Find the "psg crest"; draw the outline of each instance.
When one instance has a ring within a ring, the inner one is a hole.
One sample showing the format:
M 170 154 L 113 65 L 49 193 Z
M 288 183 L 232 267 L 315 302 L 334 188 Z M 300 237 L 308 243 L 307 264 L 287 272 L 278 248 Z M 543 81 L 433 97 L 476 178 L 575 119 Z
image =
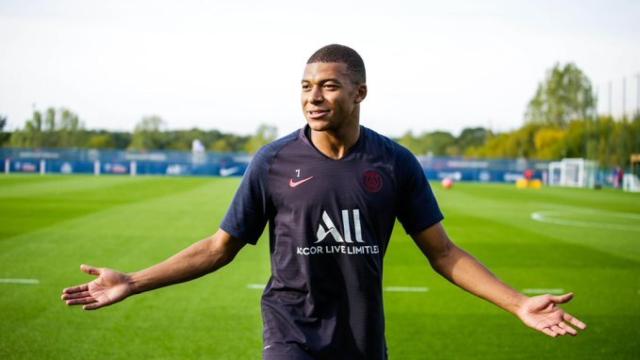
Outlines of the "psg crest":
M 373 170 L 369 170 L 363 173 L 363 184 L 366 190 L 369 192 L 375 193 L 381 190 L 383 183 L 382 177 L 379 172 Z

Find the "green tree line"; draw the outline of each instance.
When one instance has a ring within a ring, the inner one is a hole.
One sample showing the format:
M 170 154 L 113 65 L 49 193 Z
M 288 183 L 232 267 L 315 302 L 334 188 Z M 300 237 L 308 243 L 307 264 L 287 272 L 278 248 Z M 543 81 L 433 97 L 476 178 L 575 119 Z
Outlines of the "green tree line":
M 471 158 L 522 158 L 542 160 L 555 160 L 567 157 L 579 157 L 596 160 L 603 166 L 628 166 L 631 153 L 640 153 L 640 112 L 630 118 L 624 117 L 615 119 L 610 116 L 598 116 L 596 110 L 597 101 L 590 80 L 574 63 L 555 64 L 538 85 L 525 111 L 524 124 L 516 130 L 497 133 L 481 127 L 466 128 L 458 136 L 446 131 L 425 132 L 421 134 L 406 133 L 396 140 L 417 155 L 450 156 L 461 156 Z M 196 139 L 200 140 L 207 150 L 221 152 L 243 152 L 254 153 L 262 146 L 274 140 L 277 134 L 276 127 L 262 124 L 252 136 L 240 136 L 213 130 L 192 129 L 188 130 L 167 130 L 163 119 L 155 115 L 143 117 L 135 126 L 133 132 L 115 132 L 103 130 L 87 130 L 76 114 L 67 109 L 48 108 L 44 111 L 35 110 L 22 129 L 12 132 L 3 132 L 7 118 L 0 115 L 0 146 L 40 148 L 49 147 L 146 150 L 190 150 L 192 142 Z
M 431 154 L 435 156 L 463 156 L 471 158 L 523 158 L 539 160 L 555 160 L 567 157 L 578 157 L 596 160 L 602 167 L 629 166 L 631 154 L 640 153 L 640 112 L 629 118 L 625 116 L 615 119 L 610 116 L 598 116 L 596 110 L 597 100 L 593 93 L 593 88 L 589 79 L 574 63 L 556 64 L 548 71 L 544 80 L 539 84 L 525 111 L 525 122 L 519 129 L 500 133 L 481 128 L 464 129 L 458 137 L 443 131 L 429 132 L 414 136 L 410 131 L 396 140 L 417 154 Z
M 585 158 L 595 160 L 603 167 L 629 166 L 630 154 L 640 153 L 640 115 L 636 114 L 632 119 L 625 118 L 615 119 L 609 116 L 601 116 L 592 120 L 573 120 L 564 127 L 551 124 L 529 123 L 514 131 L 498 133 L 482 128 L 467 128 L 457 137 L 448 132 L 438 131 L 414 135 L 410 131 L 396 140 L 417 155 L 448 156 L 462 156 L 468 158 L 523 158 L 537 160 L 556 160 L 568 157 Z
M 528 123 L 515 131 L 496 134 L 491 134 L 483 145 L 466 149 L 465 155 L 470 157 L 487 158 L 512 158 L 519 157 L 542 160 L 555 160 L 567 157 L 577 157 L 595 160 L 602 166 L 609 167 L 621 166 L 625 167 L 629 166 L 630 154 L 640 153 L 640 115 L 636 114 L 632 119 L 625 118 L 615 119 L 609 116 L 600 116 L 595 119 L 579 120 L 573 120 L 564 127 L 553 125 L 545 125 L 538 123 Z
M 197 128 L 186 130 L 166 130 L 164 120 L 160 117 L 155 115 L 143 117 L 136 125 L 133 132 L 129 132 L 86 129 L 83 123 L 73 111 L 65 108 L 56 109 L 51 107 L 44 111 L 34 110 L 30 119 L 26 120 L 23 128 L 10 132 L 3 131 L 7 121 L 6 116 L 0 116 L 0 146 L 9 147 L 34 148 L 81 148 L 104 149 L 137 150 L 141 151 L 160 150 L 175 150 L 190 151 L 194 140 L 199 140 L 208 151 L 225 152 L 244 152 L 255 153 L 259 148 L 276 139 L 277 131 L 275 127 L 267 125 L 260 125 L 254 135 L 244 136 L 226 133 L 216 130 L 202 130 Z

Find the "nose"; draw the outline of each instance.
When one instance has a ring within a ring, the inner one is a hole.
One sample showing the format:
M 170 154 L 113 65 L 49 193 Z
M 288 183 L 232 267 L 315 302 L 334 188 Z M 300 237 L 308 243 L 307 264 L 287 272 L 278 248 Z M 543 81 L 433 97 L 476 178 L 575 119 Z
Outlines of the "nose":
M 313 86 L 311 90 L 308 94 L 308 101 L 313 104 L 318 104 L 323 102 L 324 100 L 322 92 L 320 87 L 318 86 Z

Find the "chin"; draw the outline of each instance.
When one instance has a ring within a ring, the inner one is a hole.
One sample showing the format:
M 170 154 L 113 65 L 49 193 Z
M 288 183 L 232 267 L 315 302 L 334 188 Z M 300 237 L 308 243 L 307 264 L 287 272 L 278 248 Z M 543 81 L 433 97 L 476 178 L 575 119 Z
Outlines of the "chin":
M 307 122 L 310 128 L 315 131 L 326 131 L 331 129 L 332 127 L 330 122 L 326 120 L 318 119 L 307 119 Z

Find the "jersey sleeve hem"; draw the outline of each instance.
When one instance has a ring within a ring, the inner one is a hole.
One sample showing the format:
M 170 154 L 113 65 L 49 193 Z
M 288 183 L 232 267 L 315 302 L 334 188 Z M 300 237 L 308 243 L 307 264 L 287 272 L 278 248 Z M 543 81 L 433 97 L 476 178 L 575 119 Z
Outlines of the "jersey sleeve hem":
M 416 235 L 436 224 L 444 220 L 444 217 L 441 213 L 437 216 L 432 218 L 417 225 L 412 227 L 413 228 L 405 228 L 406 233 L 411 236 Z
M 240 240 L 245 243 L 248 244 L 252 245 L 256 245 L 259 237 L 257 238 L 253 238 L 244 234 L 242 234 L 242 231 L 237 229 L 233 229 L 227 225 L 225 224 L 221 224 L 220 229 L 221 229 L 226 232 L 233 237 Z

